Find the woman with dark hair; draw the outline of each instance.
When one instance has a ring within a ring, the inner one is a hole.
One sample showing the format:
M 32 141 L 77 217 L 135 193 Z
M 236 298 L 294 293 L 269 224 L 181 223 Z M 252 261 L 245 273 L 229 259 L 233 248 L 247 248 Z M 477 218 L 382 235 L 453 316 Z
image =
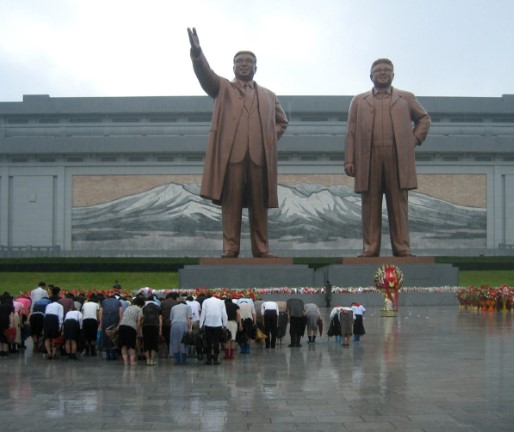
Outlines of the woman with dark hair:
M 231 298 L 225 298 L 225 306 L 227 314 L 227 328 L 229 329 L 231 336 L 230 340 L 224 343 L 224 349 L 225 355 L 224 359 L 235 359 L 236 339 L 237 331 L 242 329 L 240 314 L 239 309 L 240 309 L 239 305 L 233 302 Z
M 146 301 L 142 309 L 142 321 L 141 328 L 142 326 L 143 345 L 146 358 L 146 362 L 147 366 L 153 366 L 157 364 L 156 359 L 156 355 L 158 351 L 159 337 L 162 333 L 162 321 L 161 308 L 151 295 Z
M 63 330 L 64 342 L 65 350 L 70 360 L 77 360 L 77 355 L 76 357 L 78 343 L 82 335 L 82 330 L 83 318 L 82 313 L 76 310 L 68 311 L 65 316 Z
M 342 342 L 342 346 L 349 346 L 351 337 L 353 333 L 353 324 L 354 318 L 352 309 L 349 307 L 342 307 L 339 314 L 339 319 L 341 327 Z
M 100 314 L 99 312 L 100 320 L 100 327 L 102 331 L 102 339 L 103 347 L 102 347 L 106 354 L 106 360 L 116 360 L 116 347 L 110 337 L 106 334 L 106 330 L 111 327 L 117 327 L 119 324 L 122 317 L 122 305 L 118 298 L 114 294 L 109 297 L 104 299 L 101 304 Z
M 123 313 L 123 314 L 119 327 L 119 346 L 121 346 L 121 350 L 123 361 L 125 366 L 129 365 L 129 360 L 131 366 L 135 366 L 137 364 L 136 357 L 136 341 L 139 329 L 141 325 L 142 317 L 142 308 L 145 302 L 143 297 L 137 296 L 133 301 L 132 305 L 128 306 Z
M 59 298 L 60 287 L 53 287 L 51 301 L 46 307 L 45 312 L 43 335 L 48 360 L 56 359 L 57 350 L 54 341 L 56 339 L 60 336 L 64 318 L 64 308 L 59 302 Z
M 176 365 L 183 365 L 187 364 L 187 352 L 185 344 L 181 342 L 183 337 L 186 332 L 192 333 L 192 309 L 183 300 L 176 305 L 171 308 L 170 315 L 171 326 L 170 335 L 170 355 L 174 356 Z
M 304 309 L 306 320 L 306 324 L 308 339 L 308 343 L 315 343 L 316 336 L 319 328 L 319 320 L 321 316 L 319 308 L 315 303 L 308 303 L 304 305 Z
M 365 335 L 365 330 L 363 320 L 363 316 L 366 310 L 363 305 L 356 302 L 351 303 L 351 308 L 353 312 L 354 318 L 354 325 L 353 329 L 354 337 L 354 341 L 359 342 L 361 336 Z
M 9 344 L 12 343 L 8 339 L 4 333 L 9 328 L 14 326 L 14 315 L 15 311 L 14 307 L 13 300 L 9 293 L 5 292 L 0 298 L 0 357 L 7 357 L 9 350 Z

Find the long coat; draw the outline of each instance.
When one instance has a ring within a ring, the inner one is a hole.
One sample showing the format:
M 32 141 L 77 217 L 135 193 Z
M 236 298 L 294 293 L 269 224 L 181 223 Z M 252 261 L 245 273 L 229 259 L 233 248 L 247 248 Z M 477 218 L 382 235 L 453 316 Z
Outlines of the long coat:
M 244 91 L 236 79 L 231 81 L 217 75 L 210 67 L 204 55 L 200 53 L 198 57 L 192 57 L 194 71 L 202 87 L 207 94 L 214 99 L 214 107 L 205 160 L 200 195 L 204 198 L 209 199 L 218 204 L 221 202 L 223 184 L 228 163 L 239 121 L 244 109 Z M 285 131 L 288 123 L 287 118 L 275 94 L 269 90 L 255 83 L 262 134 L 267 175 L 267 199 L 266 208 L 278 208 L 277 177 L 277 141 Z
M 391 114 L 397 153 L 399 182 L 401 189 L 417 189 L 417 184 L 415 160 L 415 146 L 421 144 L 427 136 L 431 121 L 427 112 L 412 93 L 392 88 Z M 350 105 L 346 136 L 345 163 L 353 163 L 355 172 L 355 192 L 360 193 L 368 191 L 369 181 L 374 113 L 373 97 L 372 90 L 358 95 L 353 98 Z

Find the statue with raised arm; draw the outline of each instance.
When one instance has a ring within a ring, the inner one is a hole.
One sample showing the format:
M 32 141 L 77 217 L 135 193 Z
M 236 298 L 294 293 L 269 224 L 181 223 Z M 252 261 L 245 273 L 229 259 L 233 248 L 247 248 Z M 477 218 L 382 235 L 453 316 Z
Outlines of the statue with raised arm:
M 269 252 L 268 238 L 268 208 L 278 208 L 277 179 L 277 141 L 284 133 L 288 123 L 287 118 L 275 94 L 269 90 L 257 84 L 253 79 L 257 69 L 257 60 L 255 54 L 249 51 L 238 51 L 233 58 L 234 79 L 230 80 L 219 76 L 211 69 L 201 48 L 198 35 L 195 28 L 187 28 L 191 47 L 190 54 L 194 71 L 204 91 L 214 99 L 214 106 L 211 127 L 209 134 L 200 194 L 204 198 L 211 200 L 222 207 L 223 243 L 223 258 L 237 258 L 240 251 L 242 209 L 248 206 L 252 255 L 258 258 L 272 258 L 276 256 Z

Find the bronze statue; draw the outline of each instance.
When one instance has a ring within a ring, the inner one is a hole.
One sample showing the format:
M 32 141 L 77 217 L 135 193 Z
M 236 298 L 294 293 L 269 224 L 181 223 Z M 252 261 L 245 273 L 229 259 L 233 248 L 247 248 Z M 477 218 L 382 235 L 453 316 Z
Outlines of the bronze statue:
M 258 85 L 253 79 L 257 69 L 255 55 L 249 51 L 240 51 L 233 57 L 233 69 L 235 77 L 231 81 L 217 75 L 210 67 L 202 51 L 196 29 L 187 29 L 191 47 L 190 53 L 195 73 L 204 91 L 215 100 L 211 128 L 209 135 L 200 194 L 204 198 L 209 199 L 222 206 L 223 242 L 223 258 L 237 258 L 240 251 L 242 208 L 248 206 L 252 255 L 258 258 L 272 258 L 276 256 L 269 252 L 267 209 L 278 207 L 277 180 L 277 142 L 287 128 L 287 118 L 275 94 L 269 90 Z
M 394 68 L 390 59 L 379 59 L 372 63 L 370 77 L 374 85 L 372 90 L 355 96 L 350 104 L 347 128 L 344 168 L 347 175 L 355 178 L 355 192 L 360 193 L 362 197 L 363 250 L 362 257 L 374 257 L 380 255 L 381 233 L 382 199 L 385 193 L 393 256 L 411 256 L 408 223 L 408 190 L 417 188 L 415 160 L 415 147 L 423 142 L 427 136 L 431 120 L 427 112 L 412 93 L 393 88 Z

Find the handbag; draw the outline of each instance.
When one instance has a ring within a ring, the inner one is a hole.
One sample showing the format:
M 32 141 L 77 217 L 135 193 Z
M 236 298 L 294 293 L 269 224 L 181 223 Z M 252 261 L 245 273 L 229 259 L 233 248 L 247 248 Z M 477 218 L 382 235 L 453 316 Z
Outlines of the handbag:
M 192 345 L 190 346 L 196 345 L 196 340 L 195 336 L 191 333 L 187 332 L 185 332 L 181 340 L 181 343 L 185 345 Z
M 256 336 L 255 338 L 256 342 L 259 342 L 268 338 L 268 336 L 259 328 L 257 328 L 256 332 Z
M 114 324 L 109 327 L 108 326 L 105 330 L 106 335 L 111 339 L 112 343 L 114 346 L 118 346 L 119 340 L 119 329 L 118 329 L 116 324 Z
M 231 332 L 228 328 L 224 327 L 222 330 L 221 341 L 224 343 L 229 342 L 231 339 Z
M 16 338 L 17 332 L 15 327 L 7 327 L 3 332 L 3 334 L 8 343 L 10 344 L 14 343 Z
M 249 338 L 245 330 L 238 330 L 236 334 L 236 343 L 240 345 L 244 344 L 248 342 Z

